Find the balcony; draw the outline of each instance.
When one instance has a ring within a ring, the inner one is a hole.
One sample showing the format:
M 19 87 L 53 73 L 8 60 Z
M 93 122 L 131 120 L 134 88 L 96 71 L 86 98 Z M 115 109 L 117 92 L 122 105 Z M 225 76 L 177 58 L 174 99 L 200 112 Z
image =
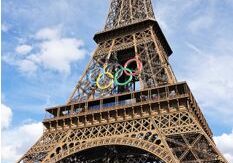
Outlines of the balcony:
M 178 98 L 187 97 L 190 93 L 189 89 L 186 83 L 182 82 L 183 83 L 177 83 L 173 85 L 170 85 L 153 88 L 135 92 L 126 93 L 108 97 L 101 99 L 92 100 L 84 102 L 79 103 L 75 103 L 70 105 L 59 106 L 51 108 L 46 109 L 46 112 L 45 121 L 56 119 L 60 119 L 68 117 L 76 116 L 86 114 L 93 113 L 106 110 L 111 110 L 128 107 L 144 105 L 150 103 L 158 103 L 158 101 L 162 105 L 168 101 L 171 100 L 175 100 Z M 173 106 L 176 107 L 178 106 Z

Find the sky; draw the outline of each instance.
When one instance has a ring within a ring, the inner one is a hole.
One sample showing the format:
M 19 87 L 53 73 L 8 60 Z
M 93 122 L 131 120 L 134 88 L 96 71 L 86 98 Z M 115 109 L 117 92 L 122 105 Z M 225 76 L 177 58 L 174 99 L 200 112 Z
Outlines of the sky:
M 2 102 L 1 107 L 1 128 L 2 132 L 1 157 L 3 163 L 10 163 L 19 159 L 36 140 L 41 136 L 43 128 L 41 123 L 45 114 L 44 108 L 65 103 L 75 86 L 96 46 L 92 36 L 103 29 L 109 6 L 109 0 L 42 0 L 38 1 L 32 0 L 2 0 L 2 53 L 1 62 L 2 66 L 1 85 Z M 187 81 L 205 116 L 214 134 L 214 139 L 218 147 L 229 161 L 233 163 L 233 74 L 233 6 L 233 0 L 165 0 L 152 0 L 156 18 L 160 25 L 173 51 L 170 61 L 178 81 Z

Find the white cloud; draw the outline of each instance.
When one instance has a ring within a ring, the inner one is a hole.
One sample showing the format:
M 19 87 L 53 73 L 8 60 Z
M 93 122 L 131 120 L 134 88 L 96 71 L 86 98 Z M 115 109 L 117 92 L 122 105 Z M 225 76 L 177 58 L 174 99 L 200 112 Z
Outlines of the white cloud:
M 32 46 L 24 44 L 22 45 L 20 45 L 16 47 L 16 51 L 17 53 L 25 55 L 31 52 L 32 48 Z
M 1 129 L 5 129 L 8 128 L 11 122 L 12 118 L 12 112 L 11 108 L 10 108 L 7 106 L 3 104 L 1 104 Z
M 41 123 L 32 123 L 28 124 L 25 124 L 21 126 L 9 129 L 2 132 L 2 137 L 1 156 L 3 162 L 6 163 L 16 162 L 36 141 L 42 135 L 43 127 Z
M 58 26 L 58 28 L 44 28 L 40 30 L 35 34 L 33 38 L 34 38 L 33 43 L 34 43 L 33 47 L 25 44 L 17 46 L 16 52 L 24 55 L 19 56 L 7 55 L 3 55 L 3 59 L 6 63 L 17 66 L 20 71 L 27 74 L 31 74 L 35 73 L 39 69 L 45 70 L 49 70 L 61 73 L 70 74 L 72 62 L 73 63 L 77 61 L 83 59 L 87 52 L 83 47 L 84 44 L 82 40 L 77 39 L 68 37 L 61 37 L 61 30 Z M 35 53 L 30 53 L 32 49 L 35 49 Z
M 49 39 L 49 40 L 53 39 L 57 39 L 60 38 L 60 29 L 58 28 L 42 28 L 44 29 L 40 29 L 35 35 L 35 38 L 39 40 L 45 40 Z
M 17 58 L 17 56 L 9 55 L 3 55 L 2 58 L 3 61 L 9 64 L 17 67 L 19 71 L 29 76 L 34 74 L 38 67 L 35 62 L 34 62 L 29 59 Z
M 32 121 L 28 121 L 28 123 L 24 123 L 23 125 L 16 127 L 11 128 L 10 125 L 12 116 L 12 112 L 10 108 L 3 104 L 1 104 L 1 127 L 2 131 L 1 136 L 1 156 L 2 162 L 6 163 L 10 163 L 15 162 L 24 154 L 29 147 L 33 145 L 38 138 L 42 135 L 43 127 L 42 123 L 37 123 Z
M 25 59 L 23 60 L 22 60 L 18 63 L 19 69 L 21 72 L 32 74 L 37 70 L 37 65 L 32 61 Z
M 83 42 L 79 40 L 70 38 L 60 38 L 62 39 L 51 40 L 43 42 L 40 45 L 40 53 L 38 56 L 38 58 L 45 68 L 59 71 L 60 72 L 70 73 L 70 66 L 72 62 L 82 59 L 86 53 L 85 50 L 79 48 L 83 45 Z
M 227 134 L 225 133 L 219 136 L 215 136 L 214 139 L 215 142 L 220 151 L 222 152 L 225 157 L 229 162 L 229 163 L 233 162 L 233 129 L 232 132 L 229 134 Z
M 35 38 L 40 41 L 39 42 L 38 44 L 39 50 L 38 54 L 32 55 L 30 58 L 35 62 L 40 64 L 41 65 L 46 69 L 57 71 L 63 73 L 69 74 L 71 69 L 71 64 L 76 61 L 79 60 L 83 59 L 86 53 L 86 51 L 81 47 L 85 44 L 80 40 L 78 40 L 74 38 L 69 38 L 61 37 L 61 30 L 58 28 L 45 28 L 40 30 L 36 33 Z

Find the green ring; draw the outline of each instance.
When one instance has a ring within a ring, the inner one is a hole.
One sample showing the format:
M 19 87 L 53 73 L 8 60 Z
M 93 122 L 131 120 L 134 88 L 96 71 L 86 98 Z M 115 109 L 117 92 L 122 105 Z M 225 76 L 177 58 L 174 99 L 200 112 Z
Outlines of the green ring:
M 123 68 L 121 69 L 120 69 L 115 73 L 114 78 L 114 83 L 121 86 L 127 85 L 132 79 L 133 78 L 132 73 L 132 71 L 128 68 L 121 67 Z M 128 80 L 126 82 L 122 83 L 118 82 L 118 78 L 119 80 L 120 76 L 118 76 L 121 71 L 125 71 L 124 70 L 128 71 L 131 75 L 130 75 Z

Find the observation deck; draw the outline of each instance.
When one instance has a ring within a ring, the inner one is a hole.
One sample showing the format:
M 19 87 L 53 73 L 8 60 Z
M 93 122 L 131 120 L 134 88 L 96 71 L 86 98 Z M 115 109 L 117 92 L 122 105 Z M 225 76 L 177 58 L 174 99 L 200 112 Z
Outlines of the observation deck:
M 145 117 L 153 117 L 165 113 L 181 111 L 187 111 L 193 114 L 196 119 L 197 119 L 204 130 L 212 138 L 212 133 L 203 115 L 186 82 L 180 82 L 175 84 L 162 86 L 157 87 L 138 91 L 125 93 L 121 94 L 93 100 L 54 107 L 46 109 L 46 115 L 43 123 L 46 128 L 44 132 L 48 131 L 67 130 L 70 128 L 81 128 L 89 126 L 94 126 L 118 122 L 144 118 Z

